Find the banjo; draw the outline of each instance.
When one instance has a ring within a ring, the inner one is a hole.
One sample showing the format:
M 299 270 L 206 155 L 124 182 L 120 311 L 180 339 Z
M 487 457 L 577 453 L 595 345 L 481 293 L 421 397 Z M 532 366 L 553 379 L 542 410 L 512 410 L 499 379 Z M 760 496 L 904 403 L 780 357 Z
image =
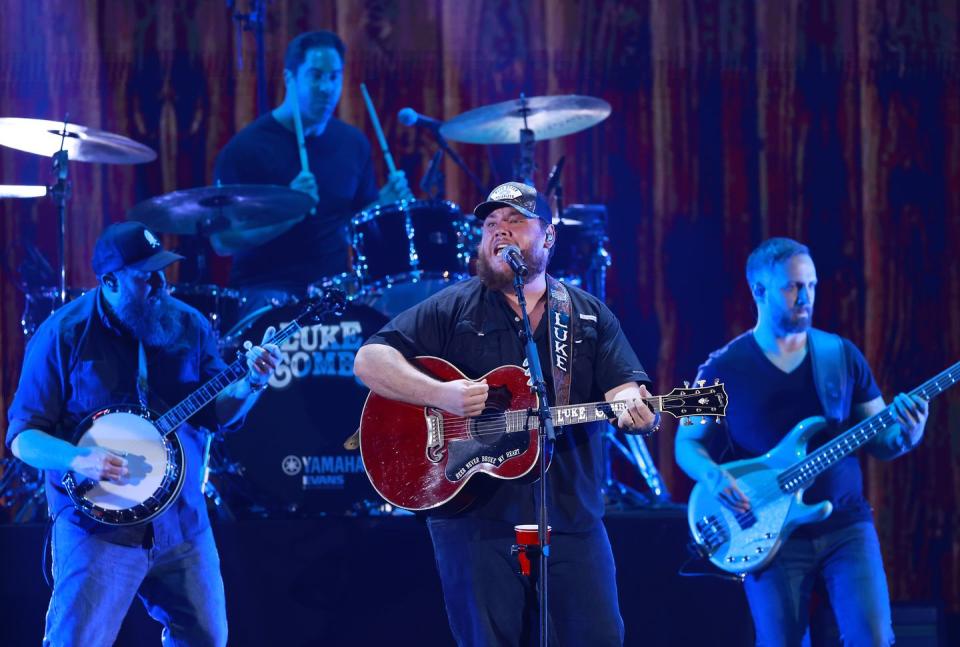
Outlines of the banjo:
M 96 481 L 69 471 L 63 476 L 62 483 L 77 510 L 99 523 L 112 526 L 126 526 L 150 521 L 165 511 L 176 499 L 184 485 L 185 459 L 180 440 L 174 432 L 185 421 L 216 398 L 225 389 L 245 376 L 248 369 L 243 354 L 235 361 L 165 413 L 159 416 L 147 408 L 129 404 L 111 406 L 90 414 L 78 425 L 73 441 L 78 447 L 101 447 L 125 457 L 128 463 L 129 474 L 120 481 Z M 315 322 L 328 313 L 342 314 L 345 299 L 343 291 L 329 290 L 321 298 L 309 300 L 303 312 L 265 343 L 280 344 L 299 333 L 304 324 Z

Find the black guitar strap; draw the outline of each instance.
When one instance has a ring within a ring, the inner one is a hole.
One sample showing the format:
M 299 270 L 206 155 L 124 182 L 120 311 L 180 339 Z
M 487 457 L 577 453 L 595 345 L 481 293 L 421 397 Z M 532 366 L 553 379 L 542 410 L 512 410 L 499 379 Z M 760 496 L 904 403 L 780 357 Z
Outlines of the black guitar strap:
M 817 329 L 811 328 L 808 332 L 808 349 L 811 355 L 815 386 L 826 417 L 830 422 L 838 425 L 849 417 L 852 393 L 848 383 L 849 379 L 843 341 L 840 336 Z
M 546 274 L 548 293 L 549 330 L 555 402 L 553 406 L 566 406 L 570 400 L 573 358 L 574 320 L 572 314 L 572 305 L 569 294 L 563 283 Z

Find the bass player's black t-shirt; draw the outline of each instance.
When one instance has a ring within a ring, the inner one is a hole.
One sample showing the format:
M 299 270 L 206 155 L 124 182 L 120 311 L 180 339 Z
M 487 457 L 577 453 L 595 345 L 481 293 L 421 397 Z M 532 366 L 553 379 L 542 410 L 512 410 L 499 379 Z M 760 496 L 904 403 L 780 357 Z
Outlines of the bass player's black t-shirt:
M 776 367 L 765 355 L 750 331 L 734 339 L 725 347 L 717 351 L 700 367 L 697 379 L 705 379 L 710 383 L 717 377 L 724 383 L 729 400 L 723 425 L 729 434 L 730 452 L 714 458 L 724 462 L 758 456 L 769 451 L 783 439 L 797 423 L 811 416 L 824 416 L 824 410 L 816 391 L 811 357 L 809 353 L 797 368 L 788 374 Z M 807 504 L 830 500 L 834 507 L 832 515 L 822 522 L 801 527 L 797 532 L 815 534 L 856 522 L 871 520 L 871 510 L 863 494 L 863 478 L 857 455 L 850 455 L 819 476 L 805 492 L 803 498 Z M 872 400 L 881 395 L 866 359 L 851 341 L 843 339 L 851 396 L 847 401 L 858 404 Z M 848 420 L 842 428 L 829 428 L 813 439 L 809 448 L 813 449 L 846 430 L 852 421 Z

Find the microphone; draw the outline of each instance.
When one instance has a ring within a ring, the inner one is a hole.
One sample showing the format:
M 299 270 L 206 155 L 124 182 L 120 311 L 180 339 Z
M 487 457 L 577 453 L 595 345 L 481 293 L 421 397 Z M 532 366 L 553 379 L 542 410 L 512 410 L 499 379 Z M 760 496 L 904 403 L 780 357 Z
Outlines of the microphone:
M 528 273 L 528 269 L 520 250 L 516 245 L 510 245 L 503 248 L 499 255 L 511 268 L 515 273 L 521 277 L 525 277 Z
M 560 184 L 560 176 L 565 160 L 565 156 L 561 156 L 549 173 L 544 194 L 547 198 L 555 191 L 556 191 Z
M 436 131 L 444 124 L 439 120 L 419 114 L 410 107 L 404 107 L 398 113 L 398 121 L 405 126 L 416 127 L 422 127 Z

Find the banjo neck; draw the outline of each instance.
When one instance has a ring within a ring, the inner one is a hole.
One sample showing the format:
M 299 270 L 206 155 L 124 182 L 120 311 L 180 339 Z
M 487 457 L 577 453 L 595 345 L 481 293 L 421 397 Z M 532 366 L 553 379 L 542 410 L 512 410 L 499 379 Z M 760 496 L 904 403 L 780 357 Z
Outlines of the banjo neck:
M 172 433 L 185 421 L 213 400 L 223 391 L 231 385 L 244 377 L 247 372 L 246 359 L 242 352 L 238 352 L 239 357 L 225 369 L 213 377 L 157 419 L 155 423 L 162 435 L 166 436 Z M 302 328 L 300 322 L 301 316 L 287 325 L 264 343 L 281 344 L 291 337 L 299 333 Z

